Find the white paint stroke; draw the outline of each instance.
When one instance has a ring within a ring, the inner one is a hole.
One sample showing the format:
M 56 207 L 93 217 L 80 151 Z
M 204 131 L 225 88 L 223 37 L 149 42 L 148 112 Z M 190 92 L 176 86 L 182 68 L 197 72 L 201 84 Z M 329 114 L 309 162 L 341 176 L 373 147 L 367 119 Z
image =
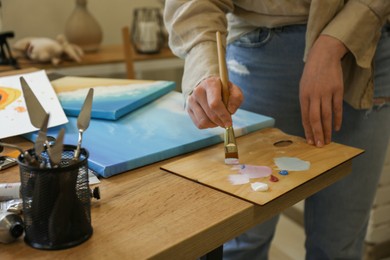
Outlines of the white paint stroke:
M 233 72 L 234 72 L 240 75 L 249 75 L 250 73 L 248 69 L 243 65 L 238 62 L 239 61 L 233 60 L 228 60 L 227 63 L 228 68 Z
M 251 188 L 255 191 L 267 191 L 269 188 L 268 184 L 261 182 L 253 182 L 255 183 L 251 183 Z

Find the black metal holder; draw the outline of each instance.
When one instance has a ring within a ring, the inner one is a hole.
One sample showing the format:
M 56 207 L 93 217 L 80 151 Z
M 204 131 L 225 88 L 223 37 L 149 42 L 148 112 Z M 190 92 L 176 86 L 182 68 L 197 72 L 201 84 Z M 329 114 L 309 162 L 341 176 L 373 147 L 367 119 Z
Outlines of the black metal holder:
M 25 242 L 32 247 L 39 249 L 53 250 L 69 248 L 78 245 L 82 243 L 91 237 L 93 230 L 91 225 L 90 204 L 91 197 L 88 179 L 88 153 L 85 149 L 81 149 L 81 155 L 78 161 L 73 161 L 75 146 L 65 145 L 62 155 L 61 163 L 54 168 L 47 167 L 41 168 L 34 167 L 28 164 L 23 157 L 19 156 L 18 161 L 20 169 L 21 179 L 21 191 L 23 202 L 23 210 L 25 225 Z M 43 159 L 49 163 L 48 154 L 42 153 Z M 34 149 L 28 150 L 34 157 Z
M 13 59 L 12 53 L 7 41 L 7 38 L 12 38 L 14 37 L 14 33 L 12 32 L 1 32 L 0 35 L 0 65 L 8 65 L 12 66 L 16 69 L 20 69 L 20 67 L 16 59 L 14 57 Z

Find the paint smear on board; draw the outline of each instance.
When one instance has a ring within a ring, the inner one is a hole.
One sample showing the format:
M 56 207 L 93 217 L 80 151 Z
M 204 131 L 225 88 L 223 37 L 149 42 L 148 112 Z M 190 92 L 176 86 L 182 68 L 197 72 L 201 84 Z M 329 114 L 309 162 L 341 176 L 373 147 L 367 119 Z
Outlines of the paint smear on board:
M 261 178 L 270 176 L 272 174 L 272 170 L 271 168 L 267 166 L 263 166 L 249 165 L 243 164 L 239 170 L 240 173 L 249 177 L 250 178 Z
M 272 170 L 270 167 L 266 166 L 260 166 L 243 164 L 241 165 L 236 165 L 231 168 L 234 170 L 238 170 L 240 174 L 232 174 L 228 176 L 230 182 L 234 185 L 239 185 L 247 183 L 249 183 L 250 179 L 258 178 L 262 178 L 270 176 L 272 174 Z
M 228 176 L 228 178 L 231 184 L 236 185 L 240 185 L 245 184 L 250 182 L 250 180 L 248 176 L 240 174 L 232 174 Z
M 301 160 L 301 159 L 294 157 L 278 157 L 273 159 L 276 165 L 280 170 L 295 171 L 304 171 L 309 169 L 310 167 L 310 162 Z

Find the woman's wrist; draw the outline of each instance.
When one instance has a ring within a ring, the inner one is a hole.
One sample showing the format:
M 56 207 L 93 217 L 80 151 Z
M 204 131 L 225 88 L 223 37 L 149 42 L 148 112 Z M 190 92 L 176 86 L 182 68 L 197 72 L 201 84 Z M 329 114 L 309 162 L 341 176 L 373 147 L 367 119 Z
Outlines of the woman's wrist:
M 347 52 L 348 54 L 348 49 L 344 44 L 344 43 L 336 38 L 333 37 L 328 35 L 320 35 L 316 42 L 315 43 L 316 47 L 317 47 L 325 51 L 332 57 L 336 57 L 340 60 L 344 57 Z

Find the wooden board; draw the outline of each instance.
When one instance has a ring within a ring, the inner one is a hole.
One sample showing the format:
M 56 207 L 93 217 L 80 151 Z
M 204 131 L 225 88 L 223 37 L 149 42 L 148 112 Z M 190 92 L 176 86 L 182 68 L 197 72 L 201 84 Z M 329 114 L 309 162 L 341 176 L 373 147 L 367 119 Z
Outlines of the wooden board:
M 250 183 L 239 185 L 233 185 L 229 180 L 229 175 L 238 173 L 232 169 L 232 165 L 226 165 L 224 161 L 223 143 L 218 145 L 205 149 L 176 161 L 163 165 L 162 169 L 217 189 L 257 204 L 263 205 L 282 195 L 304 183 L 353 158 L 363 152 L 363 150 L 334 143 L 329 144 L 322 148 L 317 148 L 307 144 L 304 139 L 299 137 L 288 135 L 277 129 L 273 128 L 268 128 L 237 138 L 237 142 L 240 160 L 240 164 L 267 166 L 272 167 L 272 174 L 278 178 L 279 182 L 271 182 L 268 177 L 255 179 L 251 179 Z M 278 157 L 293 157 L 310 162 L 310 168 L 305 171 L 290 171 L 288 175 L 283 176 L 278 173 L 280 169 L 275 166 L 274 159 Z M 266 182 L 269 186 L 269 190 L 264 192 L 257 191 L 253 191 L 249 184 L 257 181 Z M 292 141 L 283 143 L 280 141 Z M 280 144 L 288 144 L 285 146 Z

